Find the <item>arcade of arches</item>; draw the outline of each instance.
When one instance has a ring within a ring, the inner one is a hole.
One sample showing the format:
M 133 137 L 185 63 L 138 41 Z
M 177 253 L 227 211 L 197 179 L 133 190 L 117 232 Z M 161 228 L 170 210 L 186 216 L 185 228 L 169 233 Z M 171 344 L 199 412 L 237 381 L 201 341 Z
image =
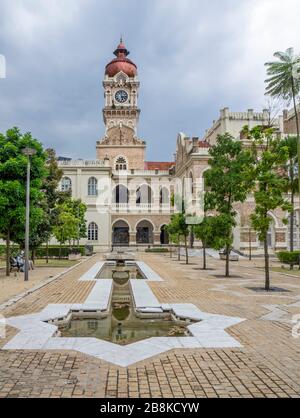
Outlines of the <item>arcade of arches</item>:
M 169 238 L 168 233 L 166 229 L 166 224 L 156 227 L 150 220 L 144 219 L 138 222 L 135 226 L 130 226 L 129 222 L 125 219 L 121 219 L 115 221 L 112 226 L 112 242 L 114 246 L 142 245 L 169 245 Z

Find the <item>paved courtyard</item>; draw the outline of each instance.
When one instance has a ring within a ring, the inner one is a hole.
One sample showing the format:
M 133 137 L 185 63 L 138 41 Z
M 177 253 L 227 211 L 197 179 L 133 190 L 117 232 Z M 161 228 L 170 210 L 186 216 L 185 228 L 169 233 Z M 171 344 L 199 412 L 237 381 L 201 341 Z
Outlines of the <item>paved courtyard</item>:
M 192 303 L 204 312 L 242 318 L 247 320 L 230 328 L 226 331 L 241 344 L 243 348 L 195 349 L 175 349 L 124 368 L 75 351 L 0 350 L 0 397 L 221 397 L 300 397 L 300 340 L 292 337 L 292 316 L 300 313 L 300 278 L 272 272 L 272 285 L 282 290 L 268 294 L 258 290 L 264 284 L 264 274 L 260 268 L 262 261 L 249 262 L 245 260 L 231 266 L 231 279 L 224 279 L 224 263 L 210 258 L 208 262 L 210 270 L 206 272 L 201 271 L 201 258 L 192 257 L 188 266 L 166 255 L 154 255 L 138 253 L 139 259 L 145 262 L 165 280 L 161 282 L 148 282 L 159 302 L 167 304 Z M 50 304 L 62 304 L 83 303 L 96 284 L 90 281 L 79 281 L 80 277 L 97 262 L 101 260 L 101 256 L 96 256 L 77 267 L 58 280 L 52 282 L 0 312 L 7 317 L 37 313 Z M 0 341 L 1 348 L 19 331 L 8 327 L 6 339 Z

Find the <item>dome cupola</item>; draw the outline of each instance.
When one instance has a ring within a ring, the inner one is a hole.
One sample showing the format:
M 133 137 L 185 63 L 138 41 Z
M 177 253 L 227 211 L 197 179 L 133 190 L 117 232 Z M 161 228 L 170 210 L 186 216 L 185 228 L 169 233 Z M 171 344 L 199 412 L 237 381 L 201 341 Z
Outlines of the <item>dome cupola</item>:
M 128 51 L 121 38 L 120 43 L 114 53 L 115 56 L 116 54 L 116 58 L 109 63 L 106 67 L 105 72 L 109 77 L 113 77 L 117 74 L 122 71 L 127 75 L 132 78 L 137 75 L 137 67 L 131 60 L 127 58 L 130 52 Z

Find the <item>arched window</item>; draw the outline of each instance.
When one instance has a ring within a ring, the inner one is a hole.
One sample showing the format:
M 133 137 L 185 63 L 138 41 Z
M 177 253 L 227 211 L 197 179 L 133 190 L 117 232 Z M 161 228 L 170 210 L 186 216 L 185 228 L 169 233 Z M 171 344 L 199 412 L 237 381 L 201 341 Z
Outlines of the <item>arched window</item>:
M 98 241 L 98 226 L 95 222 L 91 222 L 88 226 L 88 241 Z
M 169 191 L 167 187 L 161 187 L 160 190 L 160 202 L 161 206 L 162 204 L 166 205 L 170 203 L 170 195 Z
M 120 157 L 116 160 L 116 164 L 115 167 L 117 171 L 127 170 L 127 163 L 124 157 Z
M 137 205 L 146 204 L 152 204 L 153 202 L 153 194 L 152 190 L 150 186 L 146 184 L 144 184 L 139 187 L 138 188 L 136 192 L 136 203 Z
M 64 192 L 68 192 L 72 190 L 72 182 L 70 178 L 68 177 L 63 177 L 61 183 L 61 191 Z
M 88 181 L 88 196 L 97 196 L 98 192 L 97 187 L 97 183 L 98 183 L 96 178 L 95 177 L 91 177 Z
M 123 185 L 118 185 L 114 190 L 113 195 L 113 199 L 114 203 L 119 204 L 128 204 L 129 202 L 129 190 Z
M 189 177 L 189 184 L 190 192 L 193 196 L 194 194 L 194 181 L 193 174 L 194 173 L 190 172 Z

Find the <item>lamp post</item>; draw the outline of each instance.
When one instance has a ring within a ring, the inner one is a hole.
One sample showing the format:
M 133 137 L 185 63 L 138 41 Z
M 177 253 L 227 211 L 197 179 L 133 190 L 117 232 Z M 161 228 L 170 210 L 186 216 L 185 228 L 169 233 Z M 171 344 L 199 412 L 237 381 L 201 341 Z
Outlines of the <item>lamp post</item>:
M 36 154 L 36 150 L 32 148 L 27 147 L 22 150 L 23 154 L 27 156 L 27 169 L 26 192 L 26 212 L 25 235 L 25 262 L 24 277 L 24 281 L 28 281 L 29 279 L 29 238 L 30 216 L 30 157 Z

